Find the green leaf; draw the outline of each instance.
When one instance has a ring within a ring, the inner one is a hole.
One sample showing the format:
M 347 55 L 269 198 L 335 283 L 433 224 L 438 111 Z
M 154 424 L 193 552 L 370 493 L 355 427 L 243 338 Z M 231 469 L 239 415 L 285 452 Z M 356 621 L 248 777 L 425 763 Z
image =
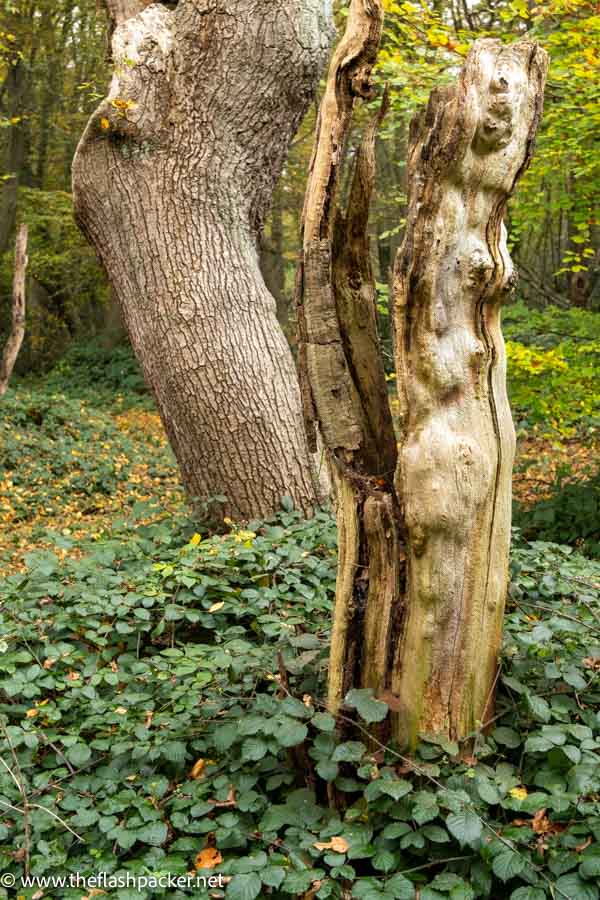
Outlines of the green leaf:
M 284 880 L 286 875 L 286 868 L 274 866 L 272 867 L 268 867 L 261 872 L 262 883 L 268 886 L 276 888 L 280 887 Z
M 527 693 L 527 703 L 533 717 L 545 723 L 549 722 L 551 715 L 550 707 L 546 700 L 538 696 Z
M 316 772 L 325 782 L 331 782 L 335 780 L 339 773 L 339 767 L 337 763 L 329 760 L 320 760 L 316 766 Z
M 311 720 L 311 724 L 320 731 L 329 732 L 333 732 L 335 729 L 335 719 L 328 713 L 316 713 Z
M 308 730 L 306 725 L 290 718 L 287 718 L 283 720 L 279 720 L 277 729 L 274 736 L 279 744 L 284 747 L 293 747 L 302 743 L 307 738 Z
M 78 768 L 84 765 L 92 756 L 90 747 L 84 744 L 75 744 L 66 751 L 66 756 L 70 763 L 71 763 Z
M 510 896 L 510 900 L 546 900 L 546 892 L 541 888 L 530 886 L 524 886 L 515 890 Z
M 137 830 L 136 834 L 136 838 L 144 843 L 154 846 L 160 846 L 166 841 L 168 833 L 168 829 L 166 824 L 162 822 L 153 822 Z
M 598 900 L 599 894 L 598 887 L 589 881 L 585 881 L 576 873 L 567 873 L 556 880 L 556 890 L 557 896 L 560 900 L 564 900 L 565 896 L 569 900 Z
M 229 883 L 226 892 L 226 897 L 230 900 L 253 900 L 261 894 L 261 877 L 255 873 L 243 874 L 235 875 Z
M 446 819 L 446 826 L 450 832 L 459 842 L 462 846 L 476 842 L 480 837 L 482 833 L 483 827 L 481 820 L 474 812 L 467 810 L 462 812 L 449 814 Z
M 360 742 L 347 742 L 337 746 L 333 753 L 332 760 L 335 762 L 359 762 L 366 751 L 366 748 L 364 744 Z
M 584 858 L 579 868 L 579 873 L 586 878 L 600 878 L 600 854 L 595 854 Z
M 391 893 L 396 900 L 412 900 L 415 896 L 415 889 L 413 884 L 404 876 L 399 873 L 388 880 L 385 884 L 386 893 Z
M 512 850 L 506 850 L 493 858 L 492 867 L 493 871 L 496 876 L 505 882 L 521 873 L 526 866 L 528 861 L 524 856 L 517 852 Z
M 496 742 L 512 749 L 515 748 L 521 744 L 522 740 L 521 736 L 517 732 L 510 728 L 501 726 L 497 728 L 492 732 L 492 736 Z
M 348 692 L 345 698 L 345 703 L 350 707 L 356 709 L 360 717 L 368 723 L 381 722 L 386 718 L 388 712 L 388 708 L 387 704 L 374 698 L 373 689 L 354 689 Z
M 262 740 L 258 738 L 251 738 L 243 742 L 241 750 L 241 757 L 243 761 L 257 761 L 263 758 L 268 751 L 267 744 Z

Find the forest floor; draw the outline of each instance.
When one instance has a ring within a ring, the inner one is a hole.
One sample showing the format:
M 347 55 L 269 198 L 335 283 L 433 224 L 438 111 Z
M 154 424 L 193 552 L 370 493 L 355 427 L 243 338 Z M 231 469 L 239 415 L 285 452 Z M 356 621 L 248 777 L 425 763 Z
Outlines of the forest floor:
M 27 553 L 37 549 L 51 549 L 61 558 L 79 554 L 81 540 L 98 540 L 109 531 L 114 521 L 142 503 L 153 509 L 154 514 L 167 518 L 186 512 L 186 503 L 176 464 L 169 447 L 158 413 L 148 407 L 148 401 L 127 407 L 124 398 L 118 398 L 113 408 L 95 411 L 87 397 L 74 398 L 76 427 L 65 446 L 64 434 L 45 434 L 38 396 L 26 392 L 17 392 L 14 403 L 24 403 L 25 413 L 17 422 L 6 419 L 4 429 L 11 429 L 11 443 L 18 448 L 18 465 L 0 479 L 0 566 L 10 571 L 24 568 Z M 528 437 L 519 441 L 515 466 L 514 497 L 526 507 L 549 494 L 562 472 L 568 480 L 589 476 L 598 468 L 598 444 L 572 439 L 561 441 L 538 437 Z M 2 440 L 8 440 L 5 430 Z

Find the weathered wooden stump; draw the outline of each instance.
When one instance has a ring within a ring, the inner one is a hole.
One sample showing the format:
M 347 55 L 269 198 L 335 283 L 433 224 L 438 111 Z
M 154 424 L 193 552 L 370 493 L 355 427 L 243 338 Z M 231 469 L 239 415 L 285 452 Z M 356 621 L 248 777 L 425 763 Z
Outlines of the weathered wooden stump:
M 476 41 L 454 86 L 433 92 L 427 109 L 412 124 L 409 155 L 409 213 L 406 236 L 395 265 L 394 290 L 401 431 L 395 484 L 396 450 L 377 335 L 375 297 L 367 234 L 368 210 L 374 175 L 373 145 L 377 120 L 368 128 L 357 160 L 346 214 L 336 208 L 336 190 L 355 98 L 370 95 L 370 76 L 383 26 L 380 2 L 353 0 L 345 33 L 332 62 L 319 119 L 304 212 L 303 251 L 298 281 L 298 301 L 305 404 L 309 430 L 321 430 L 337 486 L 340 551 L 329 677 L 329 707 L 338 714 L 350 688 L 371 688 L 391 704 L 391 733 L 401 744 L 412 746 L 423 731 L 463 741 L 486 720 L 493 702 L 507 583 L 514 432 L 506 392 L 506 369 L 499 308 L 515 283 L 503 223 L 505 204 L 531 157 L 541 115 L 547 55 L 533 42 L 505 45 L 490 39 Z

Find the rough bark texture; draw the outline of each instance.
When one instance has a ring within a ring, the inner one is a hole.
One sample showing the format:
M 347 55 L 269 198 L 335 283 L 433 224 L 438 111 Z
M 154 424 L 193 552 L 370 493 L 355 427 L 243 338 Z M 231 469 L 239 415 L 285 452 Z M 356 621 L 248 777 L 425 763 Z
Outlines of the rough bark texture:
M 8 388 L 9 383 L 23 340 L 25 332 L 26 292 L 26 273 L 28 260 L 27 255 L 28 231 L 27 225 L 22 224 L 17 231 L 15 250 L 15 261 L 13 285 L 11 329 L 0 360 L 0 397 L 4 396 Z
M 409 213 L 406 237 L 395 266 L 394 293 L 401 436 L 395 483 L 396 449 L 377 337 L 373 280 L 366 234 L 373 177 L 375 121 L 368 130 L 356 166 L 347 216 L 336 211 L 335 191 L 355 95 L 365 93 L 381 30 L 381 6 L 368 0 L 352 0 L 347 27 L 331 69 L 319 119 L 313 163 L 305 200 L 303 257 L 298 279 L 305 410 L 314 432 L 316 419 L 328 450 L 337 485 L 340 552 L 329 678 L 329 706 L 337 714 L 349 688 L 371 688 L 390 705 L 392 734 L 403 745 L 413 746 L 421 732 L 464 741 L 484 719 L 491 707 L 497 671 L 507 579 L 514 433 L 506 392 L 506 365 L 498 310 L 516 280 L 506 246 L 503 218 L 506 202 L 531 157 L 536 129 L 541 115 L 546 56 L 535 44 L 523 42 L 507 47 L 491 39 L 476 42 L 454 87 L 434 92 L 426 111 L 413 123 L 409 151 Z
M 419 731 L 464 738 L 489 716 L 499 655 L 507 581 L 511 515 L 511 479 L 515 437 L 506 391 L 506 360 L 500 324 L 500 307 L 516 282 L 503 223 L 506 202 L 531 158 L 535 134 L 541 115 L 547 57 L 536 44 L 523 41 L 509 46 L 486 38 L 474 44 L 455 86 L 433 93 L 426 111 L 413 122 L 409 155 L 409 214 L 406 237 L 396 261 L 394 289 L 398 386 L 402 427 L 397 486 L 407 527 L 409 553 L 406 627 L 394 666 L 392 690 L 399 697 L 398 736 L 404 743 L 413 743 Z
M 91 118 L 76 155 L 73 172 L 77 220 L 98 251 L 123 311 L 123 317 L 146 378 L 154 393 L 189 494 L 204 498 L 224 493 L 230 501 L 223 511 L 240 518 L 262 515 L 276 508 L 286 493 L 307 510 L 318 496 L 302 421 L 299 391 L 292 357 L 275 315 L 275 304 L 259 271 L 258 236 L 291 139 L 311 97 L 329 45 L 328 0 L 180 0 L 173 8 L 140 0 L 108 0 L 114 26 L 112 53 L 115 68 L 110 94 Z
M 337 713 L 348 690 L 354 687 L 384 688 L 391 674 L 388 662 L 391 641 L 399 626 L 402 597 L 400 588 L 402 568 L 397 507 L 393 492 L 396 446 L 377 334 L 376 298 L 367 231 L 370 200 L 374 181 L 374 138 L 384 108 L 367 129 L 357 160 L 345 216 L 336 206 L 336 194 L 355 97 L 371 97 L 370 74 L 380 41 L 383 16 L 381 4 L 370 0 L 352 0 L 345 34 L 333 59 L 320 112 L 303 217 L 303 252 L 298 281 L 298 312 L 300 331 L 303 388 L 309 431 L 322 433 L 336 483 L 338 508 L 339 560 L 329 676 L 329 705 Z

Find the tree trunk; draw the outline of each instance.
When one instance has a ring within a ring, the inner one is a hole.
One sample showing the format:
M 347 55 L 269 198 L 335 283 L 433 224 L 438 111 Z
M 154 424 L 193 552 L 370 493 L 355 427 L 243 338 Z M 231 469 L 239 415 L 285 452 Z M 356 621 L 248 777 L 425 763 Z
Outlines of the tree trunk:
M 333 59 L 317 125 L 317 134 L 303 216 L 303 254 L 298 280 L 298 312 L 301 344 L 302 376 L 309 433 L 315 435 L 317 421 L 328 452 L 337 490 L 339 560 L 329 678 L 329 706 L 337 713 L 348 690 L 355 687 L 383 689 L 389 676 L 389 652 L 397 639 L 402 607 L 402 561 L 399 514 L 393 487 L 396 445 L 377 333 L 376 296 L 367 231 L 370 200 L 374 179 L 375 135 L 381 114 L 369 125 L 357 158 L 346 216 L 336 209 L 336 193 L 344 156 L 344 144 L 350 126 L 355 96 L 371 97 L 370 71 L 376 59 L 383 19 L 382 6 L 369 0 L 352 0 L 345 34 Z
M 409 213 L 406 238 L 396 260 L 394 292 L 398 391 L 403 422 L 397 485 L 404 509 L 409 544 L 406 628 L 397 658 L 392 689 L 400 698 L 399 737 L 411 744 L 422 731 L 464 738 L 489 718 L 497 674 L 508 573 L 511 517 L 511 485 L 515 438 L 506 389 L 506 357 L 500 325 L 500 308 L 517 281 L 507 248 L 503 219 L 507 200 L 531 158 L 536 130 L 541 117 L 547 56 L 536 44 L 523 41 L 509 46 L 484 38 L 473 45 L 456 86 L 433 93 L 426 111 L 413 123 L 409 159 Z
M 319 497 L 303 427 L 297 378 L 291 354 L 275 316 L 275 305 L 258 268 L 258 237 L 291 139 L 312 96 L 328 44 L 329 27 L 323 0 L 271 0 L 223 0 L 210 4 L 181 0 L 173 11 L 159 2 L 148 6 L 141 0 L 108 0 L 115 28 L 112 43 L 115 68 L 110 94 L 91 118 L 72 166 L 77 221 L 97 249 L 123 311 L 124 320 L 147 381 L 154 393 L 189 495 L 203 499 L 226 494 L 225 513 L 244 518 L 267 514 L 277 508 L 283 495 L 290 495 L 299 507 L 307 511 Z
M 403 745 L 414 746 L 421 732 L 464 741 L 487 716 L 495 687 L 507 582 L 514 433 L 507 399 L 504 349 L 498 309 L 515 281 L 502 222 L 507 199 L 529 161 L 541 112 L 546 56 L 535 44 L 523 42 L 507 47 L 492 39 L 475 42 L 455 87 L 433 93 L 427 110 L 412 124 L 409 153 L 409 212 L 406 237 L 396 262 L 394 284 L 398 374 L 402 427 L 395 487 L 391 485 L 396 453 L 375 329 L 374 294 L 366 234 L 375 122 L 365 137 L 345 218 L 331 211 L 357 84 L 363 94 L 375 56 L 381 27 L 381 9 L 369 0 L 352 0 L 346 32 L 332 65 L 320 114 L 313 163 L 305 201 L 303 260 L 299 275 L 299 301 L 306 410 L 320 425 L 338 483 L 340 553 L 329 679 L 329 708 L 338 713 L 350 688 L 369 688 L 389 702 L 392 734 Z
M 15 247 L 15 259 L 12 300 L 12 310 L 11 329 L 0 360 L 0 398 L 5 395 L 23 340 L 25 332 L 26 292 L 26 273 L 28 260 L 27 255 L 28 229 L 26 224 L 22 224 L 18 229 Z
M 8 178 L 0 188 L 0 255 L 8 249 L 16 220 L 19 181 L 25 158 L 25 127 L 22 119 L 23 111 L 23 104 L 26 88 L 25 64 L 20 58 L 12 63 L 7 76 L 6 85 L 8 117 L 16 121 L 9 128 L 4 171 Z

